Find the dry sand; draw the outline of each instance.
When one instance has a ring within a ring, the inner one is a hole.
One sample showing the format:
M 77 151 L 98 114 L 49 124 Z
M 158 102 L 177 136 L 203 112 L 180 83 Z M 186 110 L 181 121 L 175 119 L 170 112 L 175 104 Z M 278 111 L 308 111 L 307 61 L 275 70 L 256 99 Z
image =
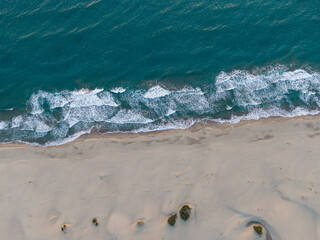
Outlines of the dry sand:
M 99 240 L 118 239 L 142 239 L 153 240 L 169 239 L 186 240 L 190 239 L 241 240 L 266 239 L 265 228 L 262 238 L 256 234 L 251 226 L 246 227 L 250 221 L 257 221 L 267 227 L 273 240 L 320 240 L 319 216 L 320 207 L 320 117 L 308 117 L 295 119 L 271 119 L 224 127 L 192 128 L 188 130 L 146 135 L 133 135 L 92 138 L 86 138 L 59 147 L 39 148 L 13 144 L 0 146 L 0 240 L 89 239 Z M 175 227 L 170 227 L 166 222 L 169 215 L 177 211 L 184 203 L 191 204 L 192 212 L 190 219 L 185 222 L 178 217 Z M 95 216 L 100 224 L 96 227 L 91 221 Z M 137 226 L 137 220 L 144 220 L 143 226 Z M 65 223 L 66 227 L 64 232 L 60 229 Z

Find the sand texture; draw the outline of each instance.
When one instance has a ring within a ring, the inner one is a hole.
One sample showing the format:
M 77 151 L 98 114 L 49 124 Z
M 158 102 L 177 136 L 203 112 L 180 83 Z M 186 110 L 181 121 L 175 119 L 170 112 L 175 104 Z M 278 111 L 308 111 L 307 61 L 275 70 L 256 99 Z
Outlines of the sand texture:
M 0 145 L 0 240 L 88 239 L 98 240 L 131 239 L 162 240 L 166 239 L 183 240 L 207 239 L 222 240 L 251 240 L 255 239 L 292 240 L 320 240 L 319 214 L 320 210 L 320 121 L 319 116 L 284 120 L 279 119 L 265 120 L 225 127 L 195 127 L 187 130 L 145 135 L 127 135 L 95 138 L 89 137 L 58 147 L 38 148 L 14 144 Z M 186 203 L 192 208 L 190 217 L 186 222 L 181 219 L 178 209 Z M 175 225 L 170 227 L 166 220 L 172 213 L 178 213 Z M 261 237 L 253 230 L 253 226 L 259 224 L 264 228 Z M 94 217 L 99 224 L 92 223 Z

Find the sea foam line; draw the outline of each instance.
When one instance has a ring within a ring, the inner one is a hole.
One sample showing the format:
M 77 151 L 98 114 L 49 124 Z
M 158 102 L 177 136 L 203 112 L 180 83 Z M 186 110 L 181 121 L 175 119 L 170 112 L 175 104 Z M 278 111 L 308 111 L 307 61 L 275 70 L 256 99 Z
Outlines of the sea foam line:
M 108 90 L 99 88 L 93 90 L 83 89 L 72 91 L 63 91 L 54 93 L 39 91 L 33 94 L 27 103 L 28 107 L 25 114 L 15 116 L 10 120 L 0 121 L 0 129 L 3 133 L 0 137 L 0 141 L 10 142 L 10 136 L 15 136 L 14 141 L 29 142 L 37 145 L 37 138 L 47 138 L 45 145 L 59 145 L 75 139 L 85 133 L 89 133 L 93 127 L 104 129 L 109 132 L 141 132 L 188 128 L 196 122 L 209 120 L 218 123 L 237 123 L 244 120 L 254 120 L 271 117 L 290 117 L 319 114 L 320 104 L 320 73 L 298 69 L 291 71 L 282 66 L 277 66 L 266 70 L 262 69 L 252 72 L 241 70 L 236 70 L 229 73 L 221 72 L 215 79 L 211 86 L 192 88 L 184 85 L 181 89 L 169 89 L 165 86 L 155 85 L 145 89 L 132 89 L 121 87 Z

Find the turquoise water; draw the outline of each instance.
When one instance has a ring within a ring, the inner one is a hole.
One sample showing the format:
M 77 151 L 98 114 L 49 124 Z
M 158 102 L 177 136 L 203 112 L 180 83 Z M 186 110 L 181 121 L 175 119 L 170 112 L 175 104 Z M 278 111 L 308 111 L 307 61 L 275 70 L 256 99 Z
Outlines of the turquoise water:
M 293 116 L 319 113 L 320 101 L 320 1 L 281 1 L 277 0 L 263 1 L 127 1 L 77 0 L 71 1 L 33 0 L 29 1 L 0 1 L 0 142 L 22 141 L 33 144 L 54 145 L 75 139 L 83 133 L 92 131 L 107 132 L 132 131 L 136 132 L 188 127 L 197 121 L 230 122 L 274 116 Z

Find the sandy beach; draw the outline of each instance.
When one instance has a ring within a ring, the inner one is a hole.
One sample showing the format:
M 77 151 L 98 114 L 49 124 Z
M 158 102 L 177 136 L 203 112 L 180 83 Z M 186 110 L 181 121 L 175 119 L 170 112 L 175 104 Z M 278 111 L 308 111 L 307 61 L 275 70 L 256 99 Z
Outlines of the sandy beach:
M 39 148 L 16 144 L 0 145 L 0 239 L 6 240 L 83 239 L 140 239 L 154 240 L 169 239 L 190 239 L 243 240 L 263 239 L 284 240 L 319 239 L 320 185 L 320 117 L 303 117 L 292 119 L 273 119 L 245 122 L 237 125 L 200 127 L 193 127 L 187 130 L 149 134 L 94 137 L 90 136 L 59 147 Z M 183 204 L 188 204 L 192 208 L 190 218 L 185 222 L 178 216 L 176 223 L 173 227 L 168 225 L 167 219 L 172 213 L 177 213 Z M 249 222 L 260 222 L 264 226 L 262 236 L 258 236 Z M 97 218 L 98 226 L 92 223 L 93 218 Z

